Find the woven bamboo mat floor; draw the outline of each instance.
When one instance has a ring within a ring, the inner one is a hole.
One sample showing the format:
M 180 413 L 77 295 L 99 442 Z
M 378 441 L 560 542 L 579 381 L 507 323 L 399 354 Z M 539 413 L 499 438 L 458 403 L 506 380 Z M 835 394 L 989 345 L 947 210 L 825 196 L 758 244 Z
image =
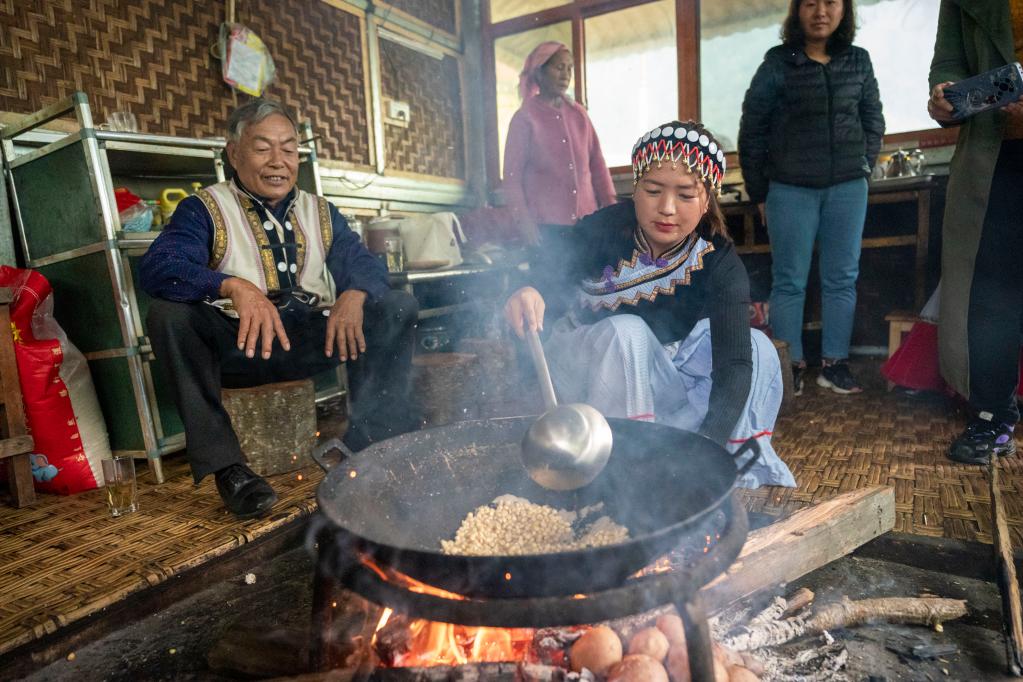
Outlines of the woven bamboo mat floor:
M 115 520 L 108 516 L 102 490 L 69 497 L 42 496 L 36 505 L 22 510 L 0 507 L 0 654 L 40 638 L 138 592 L 268 534 L 314 511 L 314 490 L 323 475 L 314 467 L 270 479 L 281 498 L 270 518 L 238 523 L 224 510 L 211 480 L 194 487 L 184 460 L 179 457 L 165 461 L 166 483 L 157 487 L 147 472 L 140 475 L 140 511 Z M 932 536 L 991 542 L 991 525 L 985 469 L 952 464 L 943 456 L 948 443 L 962 427 L 963 420 L 945 400 L 916 398 L 885 392 L 874 361 L 854 368 L 870 383 L 867 394 L 839 397 L 816 387 L 810 375 L 805 392 L 778 422 L 774 442 L 777 450 L 793 470 L 799 484 L 795 489 L 763 489 L 746 493 L 749 507 L 755 511 L 779 515 L 861 486 L 886 483 L 896 488 L 897 531 Z M 1002 462 L 1009 522 L 1015 546 L 1023 547 L 1023 465 L 1016 457 Z
M 184 571 L 207 562 L 311 513 L 315 508 L 314 491 L 322 476 L 317 466 L 269 478 L 280 498 L 270 517 L 245 522 L 235 521 L 224 508 L 211 478 L 194 487 L 184 458 L 165 459 L 166 484 L 156 485 L 143 462 L 139 462 L 139 511 L 115 519 L 108 515 L 104 491 L 96 490 L 69 497 L 42 495 L 34 506 L 18 510 L 0 506 L 0 655 L 98 611 L 138 591 L 159 584 Z
M 881 484 L 895 487 L 896 532 L 992 543 L 992 523 L 986 467 L 961 465 L 946 458 L 947 447 L 965 426 L 966 414 L 957 403 L 934 395 L 911 396 L 898 392 L 887 393 L 876 361 L 859 361 L 853 368 L 868 390 L 860 395 L 840 396 L 815 385 L 816 374 L 812 369 L 803 394 L 777 421 L 773 443 L 796 477 L 798 488 L 767 488 L 745 493 L 749 510 L 780 515 L 856 488 Z M 1023 547 L 1023 460 L 1016 456 L 1000 460 L 1007 518 L 1014 547 Z M 1017 428 L 1017 448 L 1023 445 Z

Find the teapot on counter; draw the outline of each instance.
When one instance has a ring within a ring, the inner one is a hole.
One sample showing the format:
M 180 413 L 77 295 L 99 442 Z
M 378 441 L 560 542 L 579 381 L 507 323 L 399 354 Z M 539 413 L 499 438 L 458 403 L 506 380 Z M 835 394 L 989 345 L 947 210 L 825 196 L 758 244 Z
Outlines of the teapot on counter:
M 884 165 L 884 178 L 893 178 L 915 176 L 921 175 L 925 166 L 925 157 L 920 149 L 915 149 L 911 152 L 906 152 L 900 148 L 890 156 Z

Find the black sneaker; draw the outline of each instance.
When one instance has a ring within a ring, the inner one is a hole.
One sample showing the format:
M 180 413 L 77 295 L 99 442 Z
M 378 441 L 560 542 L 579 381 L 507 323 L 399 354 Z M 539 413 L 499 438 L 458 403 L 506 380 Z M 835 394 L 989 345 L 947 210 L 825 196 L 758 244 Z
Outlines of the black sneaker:
M 969 464 L 985 464 L 989 462 L 992 455 L 999 456 L 1006 456 L 1014 454 L 1016 450 L 1013 433 L 1014 425 L 995 422 L 982 418 L 989 413 L 982 413 L 970 421 L 963 432 L 952 444 L 947 456 L 954 461 Z
M 830 388 L 833 392 L 844 395 L 862 393 L 864 388 L 855 380 L 850 371 L 847 362 L 840 361 L 833 364 L 823 366 L 816 380 L 817 385 L 826 388 Z
M 804 378 L 803 376 L 806 369 L 806 365 L 793 364 L 792 367 L 793 393 L 794 396 L 801 396 L 803 393 Z

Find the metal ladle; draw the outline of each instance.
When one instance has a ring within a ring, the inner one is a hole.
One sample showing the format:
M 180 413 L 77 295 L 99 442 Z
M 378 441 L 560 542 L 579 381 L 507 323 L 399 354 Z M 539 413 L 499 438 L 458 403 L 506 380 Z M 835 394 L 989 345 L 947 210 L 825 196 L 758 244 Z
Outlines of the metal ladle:
M 527 338 L 530 353 L 538 378 L 546 410 L 529 429 L 523 439 L 521 451 L 522 461 L 530 477 L 542 487 L 553 490 L 572 490 L 587 485 L 602 471 L 610 456 L 613 441 L 611 429 L 603 415 L 593 407 L 582 403 L 558 405 L 541 343 L 537 331 L 528 331 Z

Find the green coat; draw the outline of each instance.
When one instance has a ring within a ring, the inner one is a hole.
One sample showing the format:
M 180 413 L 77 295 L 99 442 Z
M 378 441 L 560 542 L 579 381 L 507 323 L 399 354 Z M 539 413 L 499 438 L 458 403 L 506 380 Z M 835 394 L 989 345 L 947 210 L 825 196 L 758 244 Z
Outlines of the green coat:
M 941 305 L 939 315 L 939 348 L 942 375 L 957 392 L 969 398 L 969 356 L 967 338 L 967 320 L 973 271 L 995 166 L 1003 136 L 1004 112 L 988 111 L 968 119 L 960 128 L 957 146 L 951 164 L 942 236 Z M 934 53 L 929 78 L 931 88 L 938 83 L 958 80 L 1016 61 L 1008 0 L 942 0 Z

